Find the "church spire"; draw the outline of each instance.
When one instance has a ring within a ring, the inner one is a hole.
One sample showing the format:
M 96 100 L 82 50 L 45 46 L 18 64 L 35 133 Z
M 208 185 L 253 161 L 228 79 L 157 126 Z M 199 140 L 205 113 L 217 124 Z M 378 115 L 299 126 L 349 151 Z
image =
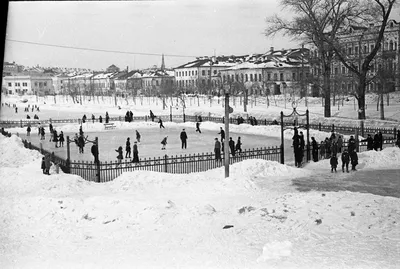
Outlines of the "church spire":
M 162 54 L 162 58 L 161 69 L 163 72 L 165 69 L 164 55 L 165 54 Z

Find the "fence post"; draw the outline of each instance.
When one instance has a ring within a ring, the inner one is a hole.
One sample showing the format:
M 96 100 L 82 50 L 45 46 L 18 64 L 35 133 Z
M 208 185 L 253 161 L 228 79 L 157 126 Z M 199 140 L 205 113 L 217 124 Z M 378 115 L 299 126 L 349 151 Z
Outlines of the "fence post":
M 362 121 L 360 122 L 361 136 L 364 137 L 364 121 Z
M 333 123 L 332 126 L 332 133 L 334 133 L 335 127 Z
M 167 157 L 169 156 L 165 155 L 164 158 L 164 172 L 167 173 Z
M 321 123 L 318 123 L 318 130 L 321 131 Z
M 183 114 L 183 122 L 186 122 L 186 116 L 187 115 Z
M 355 131 L 355 138 L 356 148 L 356 152 L 359 152 L 359 140 L 358 135 L 359 137 L 358 130 L 357 128 Z
M 96 160 L 97 162 L 95 163 L 96 167 L 96 171 L 97 171 L 96 177 L 97 183 L 100 183 L 100 169 L 99 152 L 99 148 L 98 137 L 95 137 L 95 143 L 97 150 L 98 155 L 97 156 Z

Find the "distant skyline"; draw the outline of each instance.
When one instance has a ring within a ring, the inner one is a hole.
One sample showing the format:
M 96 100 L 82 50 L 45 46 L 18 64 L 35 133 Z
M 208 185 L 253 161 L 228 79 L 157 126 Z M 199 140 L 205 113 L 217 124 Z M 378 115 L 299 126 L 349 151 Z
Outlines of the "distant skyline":
M 146 68 L 156 65 L 161 66 L 161 54 L 165 54 L 166 67 L 173 68 L 193 60 L 199 56 L 226 55 L 240 55 L 266 52 L 273 46 L 276 50 L 299 47 L 301 45 L 287 37 L 277 36 L 272 39 L 264 36 L 263 32 L 266 26 L 265 18 L 281 11 L 278 0 L 225 0 L 203 1 L 193 0 L 191 1 L 121 1 L 109 2 L 105 1 L 69 2 L 62 1 L 36 2 L 9 2 L 6 39 L 78 48 L 87 48 L 99 50 L 150 54 L 159 54 L 153 56 L 81 50 L 69 48 L 53 47 L 9 41 L 6 40 L 5 47 L 4 61 L 13 62 L 27 66 L 54 66 L 76 68 L 104 69 L 113 64 L 124 70 L 128 65 L 130 70 Z M 173 57 L 169 55 L 179 55 L 183 57 Z

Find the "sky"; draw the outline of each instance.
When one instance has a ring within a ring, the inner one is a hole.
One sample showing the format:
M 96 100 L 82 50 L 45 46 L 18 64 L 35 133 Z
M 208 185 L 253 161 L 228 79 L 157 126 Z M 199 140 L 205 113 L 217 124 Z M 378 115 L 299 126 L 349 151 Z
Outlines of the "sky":
M 39 65 L 89 68 L 99 70 L 114 64 L 122 68 L 145 68 L 161 64 L 161 54 L 165 54 L 166 67 L 175 67 L 193 60 L 198 56 L 204 56 L 261 53 L 267 51 L 272 46 L 278 49 L 296 47 L 296 43 L 287 38 L 277 37 L 273 39 L 264 36 L 265 18 L 281 10 L 276 0 L 254 0 L 246 1 L 238 0 L 196 1 L 183 1 L 95 2 L 10 2 L 7 27 L 7 39 L 40 43 L 118 51 L 157 54 L 156 56 L 110 53 L 58 48 L 6 41 L 5 52 L 5 61 L 14 62 L 28 66 Z M 189 57 L 172 57 L 167 55 L 180 55 Z

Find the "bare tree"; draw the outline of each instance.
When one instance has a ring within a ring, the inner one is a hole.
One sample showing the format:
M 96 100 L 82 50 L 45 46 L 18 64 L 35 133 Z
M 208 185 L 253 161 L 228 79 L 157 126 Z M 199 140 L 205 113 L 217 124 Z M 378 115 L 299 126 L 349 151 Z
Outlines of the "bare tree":
M 340 27 L 344 25 L 345 21 L 358 16 L 359 9 L 356 8 L 359 2 L 358 0 L 281 0 L 281 4 L 283 8 L 294 13 L 294 15 L 289 21 L 277 15 L 267 18 L 266 22 L 268 26 L 265 32 L 266 36 L 272 36 L 279 32 L 294 38 L 300 38 L 305 43 L 311 43 L 317 48 L 318 54 L 318 58 L 321 68 L 323 94 L 325 99 L 324 113 L 325 117 L 331 117 L 331 111 L 330 99 L 331 91 L 331 65 L 334 54 L 333 41 L 336 40 L 336 35 Z
M 361 52 L 361 45 L 356 57 L 351 57 L 349 51 L 344 48 L 344 44 L 340 38 L 330 39 L 324 39 L 333 49 L 337 58 L 354 76 L 357 80 L 356 90 L 354 95 L 358 102 L 358 119 L 365 119 L 365 100 L 366 86 L 370 83 L 371 79 L 368 74 L 371 68 L 371 64 L 381 47 L 384 34 L 391 11 L 397 0 L 365 0 L 359 3 L 361 4 L 356 8 L 358 13 L 363 15 L 361 16 L 355 17 L 355 22 L 359 22 L 361 24 L 366 22 L 366 21 L 375 23 L 373 27 L 377 27 L 376 35 L 374 38 L 374 46 L 369 52 L 365 51 Z M 372 31 L 367 26 L 364 31 Z M 361 38 L 359 43 L 362 43 Z

